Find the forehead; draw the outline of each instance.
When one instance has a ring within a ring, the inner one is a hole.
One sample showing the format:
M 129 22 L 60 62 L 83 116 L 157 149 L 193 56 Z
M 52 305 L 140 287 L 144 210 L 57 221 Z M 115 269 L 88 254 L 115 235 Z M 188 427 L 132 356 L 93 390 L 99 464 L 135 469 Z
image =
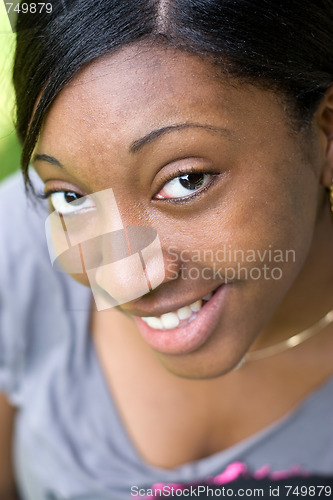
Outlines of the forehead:
M 203 100 L 207 102 L 211 99 L 212 86 L 217 85 L 219 81 L 217 71 L 209 61 L 186 53 L 170 49 L 149 48 L 137 46 L 124 48 L 115 54 L 102 57 L 96 60 L 80 71 L 66 88 L 60 94 L 56 101 L 56 106 L 71 109 L 73 103 L 83 116 L 92 118 L 91 111 L 95 115 L 107 110 L 122 119 L 133 118 L 133 110 L 153 110 L 168 101 L 169 109 L 165 109 L 161 120 L 165 120 L 169 114 L 173 115 L 179 105 L 176 98 L 182 98 L 182 105 L 190 104 L 200 106 Z
M 109 136 L 116 140 L 127 140 L 134 139 L 156 128 L 179 122 L 194 121 L 204 116 L 204 120 L 209 123 L 228 110 L 236 114 L 243 106 L 230 84 L 223 85 L 221 77 L 210 61 L 179 51 L 162 48 L 151 48 L 134 46 L 125 48 L 116 53 L 98 59 L 80 71 L 58 96 L 52 106 L 43 129 L 43 134 L 48 140 L 48 145 L 52 145 L 54 132 L 61 135 L 65 133 L 73 141 L 86 141 L 86 135 L 99 137 L 101 133 Z

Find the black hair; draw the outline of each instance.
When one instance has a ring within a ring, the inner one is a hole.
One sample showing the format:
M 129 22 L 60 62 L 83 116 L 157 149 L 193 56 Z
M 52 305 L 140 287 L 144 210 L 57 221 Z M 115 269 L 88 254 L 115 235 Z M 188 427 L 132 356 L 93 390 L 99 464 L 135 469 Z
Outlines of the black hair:
M 59 92 L 84 65 L 101 56 L 115 51 L 128 44 L 144 40 L 164 43 L 191 53 L 210 57 L 219 64 L 228 75 L 245 80 L 256 85 L 279 92 L 286 97 L 300 126 L 308 124 L 324 93 L 333 82 L 333 0 L 52 0 L 53 12 L 49 14 L 45 11 L 36 15 L 20 12 L 17 21 L 17 44 L 14 68 L 14 81 L 17 103 L 17 132 L 23 146 L 21 164 L 27 185 L 29 185 L 28 166 L 46 113 Z

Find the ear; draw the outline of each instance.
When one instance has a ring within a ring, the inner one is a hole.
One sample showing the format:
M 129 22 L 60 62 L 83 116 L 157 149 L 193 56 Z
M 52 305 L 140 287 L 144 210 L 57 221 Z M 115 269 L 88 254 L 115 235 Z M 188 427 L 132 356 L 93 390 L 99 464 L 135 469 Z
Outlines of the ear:
M 321 181 L 324 186 L 328 188 L 333 184 L 333 85 L 326 92 L 315 114 L 316 125 L 319 127 L 320 141 L 322 146 L 323 158 Z

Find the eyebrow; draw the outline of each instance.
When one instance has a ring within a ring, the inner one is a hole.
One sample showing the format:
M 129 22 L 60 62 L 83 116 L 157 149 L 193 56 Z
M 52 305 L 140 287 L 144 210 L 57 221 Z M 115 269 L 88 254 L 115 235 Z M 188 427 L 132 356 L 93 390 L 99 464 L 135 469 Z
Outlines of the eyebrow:
M 32 159 L 32 163 L 36 161 L 42 161 L 47 162 L 51 164 L 59 167 L 65 169 L 65 167 L 55 158 L 51 156 L 44 154 L 35 154 Z
M 130 147 L 129 150 L 132 154 L 136 153 L 140 150 L 146 145 L 154 141 L 163 135 L 176 131 L 193 128 L 200 129 L 204 129 L 213 132 L 221 133 L 225 135 L 230 135 L 230 130 L 225 128 L 211 125 L 207 124 L 191 123 L 182 123 L 164 127 L 153 131 L 149 133 L 143 137 L 133 142 Z
M 130 145 L 129 150 L 130 154 L 134 154 L 138 152 L 146 145 L 153 142 L 157 139 L 162 136 L 170 133 L 176 131 L 188 129 L 204 129 L 214 133 L 220 133 L 224 135 L 230 135 L 230 130 L 225 128 L 211 125 L 207 124 L 191 123 L 182 123 L 164 127 L 156 130 L 154 130 L 143 137 L 135 141 Z M 43 154 L 35 154 L 33 157 L 32 162 L 37 161 L 43 161 L 59 167 L 66 170 L 64 166 L 55 158 L 49 155 Z

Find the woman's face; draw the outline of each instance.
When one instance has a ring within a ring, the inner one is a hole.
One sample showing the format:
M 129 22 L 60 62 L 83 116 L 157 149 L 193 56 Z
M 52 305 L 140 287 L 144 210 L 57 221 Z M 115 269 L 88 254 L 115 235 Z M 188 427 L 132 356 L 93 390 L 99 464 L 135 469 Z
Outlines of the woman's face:
M 118 306 L 121 311 L 134 317 L 139 331 L 167 368 L 181 376 L 210 377 L 225 373 L 237 364 L 288 295 L 297 276 L 303 274 L 306 283 L 307 259 L 320 213 L 323 189 L 320 185 L 321 153 L 314 137 L 311 149 L 302 135 L 293 131 L 285 114 L 285 107 L 276 94 L 220 77 L 217 70 L 209 61 L 171 49 L 133 46 L 123 49 L 114 55 L 102 58 L 83 69 L 59 95 L 48 114 L 35 153 L 35 167 L 45 184 L 45 190 L 69 191 L 84 196 L 112 188 L 124 226 L 146 226 L 157 229 L 164 257 L 165 279 L 157 288 L 139 298 Z M 98 282 L 108 292 L 108 275 L 106 271 Z M 58 194 L 57 203 L 64 207 L 67 199 Z

